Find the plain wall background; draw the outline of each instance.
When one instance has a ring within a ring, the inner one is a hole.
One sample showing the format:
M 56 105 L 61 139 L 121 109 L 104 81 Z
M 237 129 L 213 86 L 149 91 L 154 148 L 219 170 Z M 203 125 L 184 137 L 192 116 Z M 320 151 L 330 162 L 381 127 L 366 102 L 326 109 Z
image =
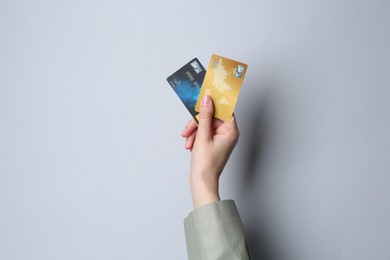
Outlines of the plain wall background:
M 0 259 L 186 259 L 183 220 L 192 208 L 188 183 L 189 157 L 180 134 L 190 116 L 166 81 L 167 77 L 195 56 L 206 66 L 212 53 L 248 63 L 249 68 L 236 109 L 241 139 L 221 179 L 221 197 L 236 199 L 256 259 L 317 260 L 390 260 L 390 135 L 390 0 L 352 1 L 283 0 L 279 1 L 4 1 L 0 3 Z

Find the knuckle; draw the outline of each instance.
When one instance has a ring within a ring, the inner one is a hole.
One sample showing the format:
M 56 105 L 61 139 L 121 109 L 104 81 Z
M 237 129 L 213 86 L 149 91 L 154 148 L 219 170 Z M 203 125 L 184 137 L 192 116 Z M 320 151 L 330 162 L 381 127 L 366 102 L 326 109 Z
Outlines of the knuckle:
M 240 134 L 239 130 L 236 128 L 234 130 L 233 128 L 232 135 L 233 140 L 235 140 L 237 142 L 239 140 Z
M 200 118 L 203 119 L 211 119 L 213 115 L 212 116 L 211 110 L 202 110 L 200 113 Z

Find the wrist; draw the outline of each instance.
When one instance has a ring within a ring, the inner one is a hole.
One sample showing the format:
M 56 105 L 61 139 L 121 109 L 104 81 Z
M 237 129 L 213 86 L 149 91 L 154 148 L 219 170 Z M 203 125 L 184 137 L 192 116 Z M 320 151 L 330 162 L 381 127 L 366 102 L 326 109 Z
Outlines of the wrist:
M 220 200 L 219 191 L 219 185 L 218 180 L 205 180 L 197 178 L 194 178 L 194 177 L 190 175 L 190 183 L 192 199 L 194 208 L 210 203 L 215 202 Z

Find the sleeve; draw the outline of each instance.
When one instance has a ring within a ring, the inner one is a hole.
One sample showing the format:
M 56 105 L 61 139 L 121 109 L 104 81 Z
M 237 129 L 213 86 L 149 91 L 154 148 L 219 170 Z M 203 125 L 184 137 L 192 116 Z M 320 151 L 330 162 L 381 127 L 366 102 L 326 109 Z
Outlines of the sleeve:
M 204 205 L 195 209 L 185 218 L 184 223 L 188 256 L 189 260 L 247 260 L 251 259 L 250 254 L 245 237 L 243 226 L 236 206 L 233 200 L 224 200 Z

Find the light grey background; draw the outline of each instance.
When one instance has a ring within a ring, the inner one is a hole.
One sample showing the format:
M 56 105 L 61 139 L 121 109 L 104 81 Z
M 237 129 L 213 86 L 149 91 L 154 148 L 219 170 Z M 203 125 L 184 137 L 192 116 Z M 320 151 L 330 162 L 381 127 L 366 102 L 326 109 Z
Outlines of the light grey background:
M 352 1 L 302 1 L 5 1 L 0 3 L 0 259 L 187 259 L 182 220 L 191 209 L 188 176 L 190 154 L 183 149 L 184 142 L 179 135 L 190 116 L 166 82 L 166 77 L 195 56 L 206 66 L 212 53 L 247 62 L 249 68 L 236 110 L 242 137 L 221 179 L 221 197 L 236 199 L 256 259 L 319 260 L 390 260 L 390 157 L 390 0 Z

